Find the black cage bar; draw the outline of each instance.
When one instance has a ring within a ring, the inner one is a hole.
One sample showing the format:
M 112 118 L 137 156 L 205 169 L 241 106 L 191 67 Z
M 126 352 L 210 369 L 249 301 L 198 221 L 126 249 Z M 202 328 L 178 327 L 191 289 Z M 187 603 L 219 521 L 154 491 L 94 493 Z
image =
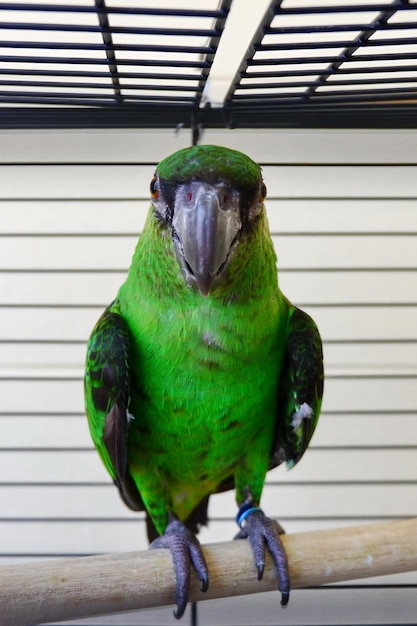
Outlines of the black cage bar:
M 0 128 L 81 127 L 166 127 L 203 125 L 211 127 L 417 127 L 417 2 L 410 0 L 389 0 L 375 4 L 363 2 L 330 2 L 325 6 L 308 2 L 304 7 L 290 0 L 273 1 L 248 46 L 248 50 L 221 106 L 211 106 L 210 100 L 202 98 L 223 33 L 227 26 L 231 0 L 199 3 L 196 9 L 172 8 L 122 6 L 108 0 L 96 0 L 90 5 L 19 2 L 0 2 Z

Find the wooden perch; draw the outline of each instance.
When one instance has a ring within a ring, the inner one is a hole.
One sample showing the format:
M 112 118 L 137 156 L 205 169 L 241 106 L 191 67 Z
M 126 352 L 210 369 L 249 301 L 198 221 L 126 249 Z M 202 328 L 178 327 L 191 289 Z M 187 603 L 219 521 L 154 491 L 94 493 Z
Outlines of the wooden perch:
M 173 604 L 174 576 L 170 553 L 165 550 L 148 551 L 38 562 L 0 567 L 0 625 L 15 626 L 83 618 L 104 614 Z M 289 559 L 292 587 L 296 588 L 417 570 L 417 518 L 403 521 L 290 535 L 283 538 Z M 271 561 L 267 561 L 263 580 L 258 583 L 250 546 L 247 541 L 232 541 L 226 543 L 206 545 L 204 549 L 210 573 L 210 589 L 206 594 L 200 593 L 198 580 L 192 576 L 190 600 L 204 600 L 267 591 L 276 589 L 276 580 Z M 295 593 L 289 603 L 298 601 Z M 277 596 L 277 612 L 280 603 Z

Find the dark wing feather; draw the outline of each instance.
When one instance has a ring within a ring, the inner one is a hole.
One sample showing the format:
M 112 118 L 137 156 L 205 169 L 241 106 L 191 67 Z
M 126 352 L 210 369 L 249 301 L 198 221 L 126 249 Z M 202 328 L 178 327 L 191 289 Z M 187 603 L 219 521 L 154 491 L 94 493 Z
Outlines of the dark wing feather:
M 293 307 L 289 323 L 289 331 L 285 356 L 279 386 L 276 438 L 272 452 L 270 469 L 284 461 L 290 466 L 296 464 L 301 458 L 308 446 L 318 421 L 322 401 L 324 378 L 322 344 L 319 332 L 312 318 L 300 309 Z
M 144 506 L 139 493 L 128 471 L 127 454 L 127 437 L 129 418 L 130 356 L 130 340 L 129 329 L 120 313 L 117 299 L 105 311 L 95 326 L 88 342 L 85 379 L 85 402 L 91 436 L 105 466 L 119 490 L 123 501 L 134 510 L 143 510 Z

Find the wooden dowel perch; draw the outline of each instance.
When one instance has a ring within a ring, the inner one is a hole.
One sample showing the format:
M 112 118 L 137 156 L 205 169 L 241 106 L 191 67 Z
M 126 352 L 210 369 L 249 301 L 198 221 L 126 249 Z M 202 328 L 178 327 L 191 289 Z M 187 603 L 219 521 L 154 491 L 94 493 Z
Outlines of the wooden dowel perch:
M 30 563 L 0 567 L 0 625 L 21 626 L 29 624 L 85 618 L 91 616 L 173 604 L 174 578 L 170 553 L 165 550 L 146 551 Z M 292 587 L 296 588 L 417 570 L 417 519 L 403 521 L 290 535 L 283 538 L 289 559 Z M 206 594 L 200 593 L 198 580 L 192 576 L 190 600 L 202 600 L 262 592 L 276 589 L 276 580 L 271 561 L 267 561 L 263 580 L 258 582 L 250 547 L 246 541 L 233 541 L 225 543 L 206 545 L 204 549 L 210 573 L 210 589 Z M 289 603 L 298 601 L 295 593 Z M 280 600 L 277 596 L 277 612 Z

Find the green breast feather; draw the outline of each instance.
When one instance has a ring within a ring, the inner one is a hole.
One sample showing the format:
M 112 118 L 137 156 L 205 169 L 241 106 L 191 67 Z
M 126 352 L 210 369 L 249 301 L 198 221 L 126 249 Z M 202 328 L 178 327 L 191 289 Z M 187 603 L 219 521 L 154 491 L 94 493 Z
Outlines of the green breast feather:
M 235 487 L 237 503 L 243 503 L 249 491 L 254 502 L 259 503 L 267 470 L 284 461 L 291 466 L 299 461 L 310 441 L 318 420 L 323 386 L 322 354 L 319 332 L 310 317 L 287 301 L 278 287 L 276 258 L 268 227 L 263 200 L 266 192 L 259 167 L 244 154 L 214 146 L 200 146 L 179 151 L 159 164 L 151 186 L 152 203 L 126 279 L 115 300 L 100 318 L 89 339 L 85 383 L 86 408 L 92 438 L 104 463 L 126 503 L 133 509 L 145 508 L 159 534 L 165 531 L 171 511 L 181 520 L 189 520 L 211 493 Z

